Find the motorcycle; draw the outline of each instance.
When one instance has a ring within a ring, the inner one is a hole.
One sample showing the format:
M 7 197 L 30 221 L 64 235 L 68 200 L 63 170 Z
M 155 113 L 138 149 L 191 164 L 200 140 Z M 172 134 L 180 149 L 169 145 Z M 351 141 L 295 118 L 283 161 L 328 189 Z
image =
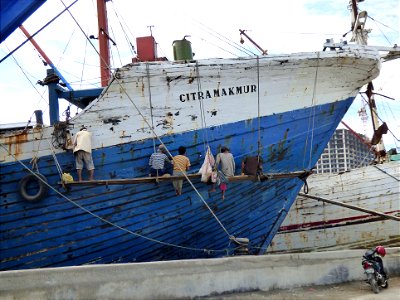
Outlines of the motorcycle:
M 384 275 L 380 273 L 380 267 L 379 262 L 375 260 L 371 260 L 367 259 L 364 257 L 362 261 L 362 265 L 365 273 L 367 277 L 366 282 L 371 285 L 372 290 L 376 294 L 380 292 L 380 288 L 388 288 L 388 279 L 387 275 Z

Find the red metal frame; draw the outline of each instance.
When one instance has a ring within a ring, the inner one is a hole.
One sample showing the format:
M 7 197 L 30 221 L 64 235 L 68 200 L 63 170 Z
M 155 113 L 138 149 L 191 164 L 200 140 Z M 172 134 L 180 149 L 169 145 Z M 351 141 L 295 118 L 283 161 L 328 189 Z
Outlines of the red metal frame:
M 106 3 L 107 0 L 97 0 L 98 22 L 98 26 L 99 30 L 98 34 L 100 54 L 100 66 L 101 82 L 101 86 L 103 87 L 107 86 L 109 82 L 111 77 L 110 68 L 110 57 L 109 46 L 108 29 Z

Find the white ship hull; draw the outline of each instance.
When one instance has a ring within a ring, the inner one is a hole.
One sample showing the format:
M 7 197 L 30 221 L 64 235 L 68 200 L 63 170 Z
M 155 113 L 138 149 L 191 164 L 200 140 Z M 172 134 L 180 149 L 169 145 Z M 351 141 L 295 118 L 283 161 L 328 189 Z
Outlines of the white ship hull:
M 268 250 L 270 252 L 296 252 L 361 248 L 366 248 L 380 244 L 387 246 L 400 246 L 400 226 L 398 221 L 383 218 L 347 208 L 303 197 L 298 196 Z M 308 178 L 309 195 L 315 196 L 349 204 L 394 216 L 400 216 L 400 161 L 392 161 L 378 165 L 373 165 L 349 171 L 342 174 L 323 174 L 313 175 Z

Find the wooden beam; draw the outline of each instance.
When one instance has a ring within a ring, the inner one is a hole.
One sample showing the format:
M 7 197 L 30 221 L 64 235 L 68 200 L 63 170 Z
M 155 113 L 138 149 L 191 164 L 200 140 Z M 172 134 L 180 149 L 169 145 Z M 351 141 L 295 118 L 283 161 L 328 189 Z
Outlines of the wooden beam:
M 308 195 L 303 193 L 299 193 L 299 196 L 320 201 L 326 202 L 332 204 L 340 206 L 359 211 L 371 214 L 371 215 L 375 215 L 380 216 L 386 219 L 392 219 L 390 220 L 400 221 L 400 218 L 395 216 L 390 215 L 380 212 L 363 208 L 358 206 L 347 204 L 337 201 L 324 198 L 315 196 Z
M 167 181 L 178 180 L 182 180 L 187 179 L 183 176 L 162 176 L 160 177 L 144 177 L 138 178 L 116 179 L 103 180 L 83 181 L 77 181 L 65 183 L 63 184 L 67 185 L 117 185 L 132 184 L 149 183 L 153 183 Z M 194 179 L 199 178 L 202 176 L 199 174 L 189 174 L 187 175 L 189 179 Z
M 100 185 L 114 185 L 135 184 L 148 183 L 165 182 L 169 182 L 175 180 L 186 180 L 186 176 L 163 176 L 159 177 L 144 177 L 138 178 L 116 179 L 101 180 L 85 181 L 61 182 L 59 183 L 66 186 L 77 185 L 93 186 Z M 283 173 L 274 173 L 264 174 L 259 176 L 245 175 L 240 175 L 231 177 L 227 177 L 229 182 L 252 181 L 267 181 L 273 179 L 280 179 L 302 177 L 310 175 L 312 173 L 309 171 L 297 171 L 299 172 Z M 200 179 L 202 174 L 188 174 L 187 176 L 190 180 L 195 179 Z

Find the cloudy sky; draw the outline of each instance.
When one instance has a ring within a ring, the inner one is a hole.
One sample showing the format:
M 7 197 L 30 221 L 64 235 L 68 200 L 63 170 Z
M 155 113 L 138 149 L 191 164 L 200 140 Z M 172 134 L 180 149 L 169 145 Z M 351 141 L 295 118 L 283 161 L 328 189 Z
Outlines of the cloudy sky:
M 228 0 L 176 1 L 155 0 L 149 1 L 114 0 L 107 3 L 109 19 L 110 34 L 117 45 L 112 47 L 112 64 L 115 68 L 130 62 L 133 54 L 130 44 L 135 45 L 135 37 L 148 35 L 151 29 L 158 44 L 158 55 L 173 59 L 172 42 L 188 35 L 197 59 L 216 57 L 235 57 L 258 52 L 247 40 L 242 46 L 240 42 L 239 29 L 244 29 L 262 48 L 267 49 L 270 54 L 321 50 L 325 39 L 334 38 L 338 42 L 350 28 L 350 18 L 348 8 L 348 0 L 330 0 L 244 1 Z M 46 68 L 31 44 L 27 43 L 12 56 L 0 64 L 0 97 L 1 101 L 0 124 L 8 123 L 27 122 L 32 116 L 34 110 L 41 109 L 45 112 L 45 122 L 48 122 L 47 89 L 35 83 L 45 77 Z M 36 36 L 36 40 L 71 85 L 76 88 L 98 87 L 99 77 L 98 58 L 92 46 L 86 41 L 82 32 L 69 13 L 65 13 Z M 376 96 L 380 117 L 387 122 L 395 137 L 389 133 L 385 138 L 386 147 L 400 146 L 400 94 L 400 58 L 396 61 L 384 63 L 380 77 L 374 81 L 375 91 L 395 100 L 380 96 Z M 366 0 L 359 5 L 360 10 L 368 10 L 369 18 L 366 26 L 372 29 L 368 45 L 392 46 L 396 43 L 400 46 L 400 0 Z M 88 35 L 97 35 L 96 6 L 95 0 L 80 0 L 69 9 L 84 32 Z M 32 34 L 64 9 L 64 4 L 68 6 L 73 0 L 48 0 L 37 12 L 22 25 Z M 357 113 L 364 105 L 362 97 L 358 97 L 343 120 L 358 132 L 371 135 L 370 118 L 364 123 Z M 0 45 L 0 57 L 2 58 L 26 39 L 20 30 L 16 30 L 7 40 Z M 68 105 L 62 101 L 60 109 L 61 113 Z M 76 109 L 71 108 L 72 115 L 76 113 Z M 349 33 L 345 39 L 351 39 Z

